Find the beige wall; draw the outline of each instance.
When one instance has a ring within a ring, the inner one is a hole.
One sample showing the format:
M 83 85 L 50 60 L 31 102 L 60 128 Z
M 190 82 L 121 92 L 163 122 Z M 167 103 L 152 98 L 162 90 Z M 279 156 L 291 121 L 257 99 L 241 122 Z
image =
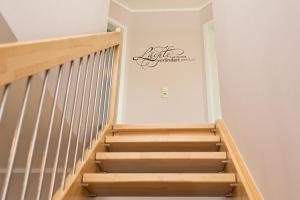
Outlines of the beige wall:
M 194 42 L 200 43 L 200 40 L 193 40 L 193 38 L 197 38 L 198 34 L 185 34 L 189 36 L 184 40 L 181 33 L 173 33 L 168 31 L 160 34 L 158 38 L 158 33 L 146 33 L 136 32 L 131 35 L 134 39 L 129 54 L 130 57 L 127 64 L 128 73 L 127 78 L 126 102 L 124 116 L 124 123 L 164 123 L 205 122 L 207 119 L 207 113 L 204 90 L 203 69 L 201 60 L 200 48 L 196 45 L 193 46 Z M 153 44 L 158 46 L 170 44 L 185 50 L 187 55 L 197 59 L 189 63 L 167 63 L 159 64 L 156 68 L 150 69 L 143 69 L 134 62 L 132 58 L 140 55 Z M 167 87 L 169 91 L 169 98 L 161 98 L 161 87 Z
M 124 11 L 119 6 L 112 4 L 110 17 L 126 25 L 128 29 L 127 48 L 126 54 L 127 58 L 125 66 L 125 103 L 121 123 L 162 123 L 207 122 L 207 110 L 204 68 L 202 28 L 203 24 L 212 18 L 210 5 L 202 11 L 156 12 L 138 12 L 132 13 Z M 148 68 L 144 70 L 133 61 L 133 56 L 139 56 L 145 52 L 150 46 L 164 46 L 166 45 L 173 45 L 184 50 L 186 55 L 195 60 L 190 62 L 172 63 L 161 63 L 157 67 L 150 69 Z M 168 87 L 169 91 L 169 98 L 161 98 L 161 87 Z
M 202 25 L 212 18 L 211 7 L 209 7 L 202 12 L 197 11 L 191 12 L 167 12 L 131 13 L 112 2 L 110 9 L 110 17 L 125 25 L 128 31 L 125 70 L 125 95 L 123 100 L 124 108 L 121 123 L 144 123 L 187 122 L 205 122 L 207 119 L 207 112 L 204 73 Z M 141 54 L 151 45 L 164 45 L 167 44 L 172 44 L 179 48 L 183 48 L 188 56 L 196 58 L 195 62 L 185 63 L 181 63 L 173 65 L 167 64 L 158 65 L 156 68 L 143 70 L 133 62 L 132 58 Z M 224 198 L 174 197 L 108 197 L 97 199 L 104 200 L 181 200 L 185 199 L 196 200 L 219 200 Z M 165 86 L 169 87 L 169 99 L 164 99 L 160 98 L 160 89 Z
M 214 12 L 217 35 L 217 46 L 219 61 L 219 70 L 221 91 L 222 113 L 246 162 L 266 200 L 286 200 L 299 199 L 300 177 L 300 152 L 299 148 L 300 144 L 299 118 L 300 114 L 300 63 L 299 59 L 300 45 L 299 37 L 300 33 L 299 12 L 300 2 L 292 0 L 283 1 L 279 0 L 254 0 L 224 1 L 214 0 Z

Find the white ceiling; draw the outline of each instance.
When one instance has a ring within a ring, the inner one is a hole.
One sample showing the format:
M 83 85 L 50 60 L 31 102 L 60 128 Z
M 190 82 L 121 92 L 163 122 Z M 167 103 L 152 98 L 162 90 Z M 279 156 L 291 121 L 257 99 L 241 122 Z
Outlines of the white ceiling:
M 167 9 L 196 9 L 200 8 L 212 0 L 112 0 L 117 3 L 118 3 L 131 10 L 148 10 Z

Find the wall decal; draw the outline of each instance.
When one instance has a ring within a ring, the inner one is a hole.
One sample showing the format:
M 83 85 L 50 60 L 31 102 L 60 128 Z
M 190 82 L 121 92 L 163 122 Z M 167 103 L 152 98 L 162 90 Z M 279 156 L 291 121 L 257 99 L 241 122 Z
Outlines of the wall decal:
M 190 58 L 185 55 L 185 51 L 182 49 L 176 48 L 173 46 L 158 46 L 154 47 L 150 47 L 140 56 L 133 57 L 133 60 L 143 69 L 156 67 L 159 63 L 167 63 L 171 62 L 173 63 L 177 62 L 194 61 L 195 59 Z

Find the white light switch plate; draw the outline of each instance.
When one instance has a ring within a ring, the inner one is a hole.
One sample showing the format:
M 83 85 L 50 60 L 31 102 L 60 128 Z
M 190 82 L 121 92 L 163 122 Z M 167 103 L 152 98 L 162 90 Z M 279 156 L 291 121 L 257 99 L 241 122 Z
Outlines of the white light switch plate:
M 168 98 L 169 94 L 168 87 L 162 87 L 161 90 L 161 98 Z

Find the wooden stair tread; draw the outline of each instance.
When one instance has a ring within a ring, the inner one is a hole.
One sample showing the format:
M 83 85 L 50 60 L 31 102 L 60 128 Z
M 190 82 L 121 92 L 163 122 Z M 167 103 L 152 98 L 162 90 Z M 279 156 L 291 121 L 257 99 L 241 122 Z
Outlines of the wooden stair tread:
M 111 174 L 107 173 L 103 174 L 89 173 L 83 175 L 83 183 L 88 184 L 89 190 L 100 196 L 223 196 L 231 192 L 232 188 L 229 184 L 235 183 L 236 179 L 235 174 L 207 173 L 160 173 L 156 174 L 144 173 L 137 173 L 133 174 L 127 173 L 115 173 Z
M 158 160 L 162 159 L 167 160 L 197 160 L 201 159 L 204 160 L 208 159 L 210 160 L 214 159 L 219 160 L 225 160 L 227 157 L 226 152 L 100 152 L 96 154 L 96 160 Z
M 227 158 L 226 152 L 100 152 L 96 154 L 96 160 L 101 161 L 100 165 L 102 170 L 106 172 L 127 173 L 166 173 L 164 172 L 173 173 L 182 173 L 213 172 L 219 172 L 223 170 L 225 165 L 222 161 L 226 160 Z
M 175 135 L 167 136 L 169 135 L 163 136 L 156 137 L 144 135 L 138 136 L 106 136 L 106 143 L 157 143 L 200 143 L 198 142 L 205 143 L 215 143 L 220 142 L 220 137 L 216 135 L 211 134 L 209 135 L 204 135 L 184 136 L 173 136 Z
M 132 124 L 117 124 L 113 126 L 113 130 L 118 132 L 127 131 L 173 131 L 207 131 L 215 128 L 215 124 L 176 124 L 178 125 L 170 124 L 160 124 L 156 125 L 152 124 L 136 125 Z
M 183 136 L 187 137 L 191 136 L 208 135 L 212 135 L 213 133 L 209 131 L 200 131 L 202 132 L 196 131 L 147 131 L 149 132 L 141 131 L 127 131 L 125 132 L 114 132 L 114 136 L 151 136 L 155 137 L 166 136 Z
M 202 134 L 198 135 L 191 135 L 187 136 L 179 135 L 181 136 L 167 135 L 159 135 L 158 137 L 143 135 L 121 135 L 107 136 L 105 142 L 110 144 L 110 151 L 117 152 L 179 152 L 177 151 L 183 152 L 187 152 L 218 151 L 219 147 L 215 144 L 220 142 L 220 137 L 216 135 L 212 134 Z
M 157 183 L 166 182 L 183 182 L 216 183 L 220 182 L 229 183 L 233 183 L 236 181 L 235 174 L 225 173 L 193 173 L 189 174 L 181 173 L 159 173 L 155 174 L 145 173 L 135 173 L 137 174 L 129 173 L 85 173 L 83 176 L 83 183 L 119 183 L 142 182 L 159 182 Z

